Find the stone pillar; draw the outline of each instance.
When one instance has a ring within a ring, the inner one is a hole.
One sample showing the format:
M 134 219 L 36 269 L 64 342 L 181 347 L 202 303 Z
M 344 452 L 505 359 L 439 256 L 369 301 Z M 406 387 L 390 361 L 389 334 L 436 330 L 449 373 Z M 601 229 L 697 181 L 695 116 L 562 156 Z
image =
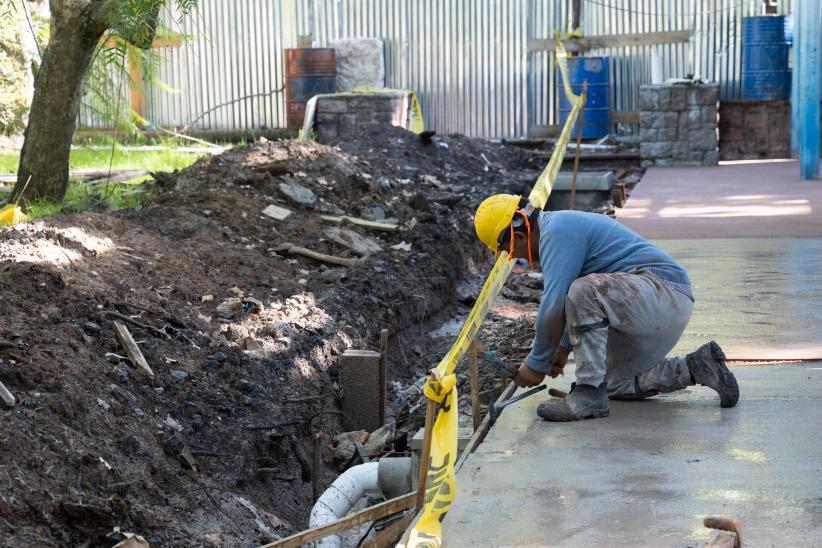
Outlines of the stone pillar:
M 380 381 L 380 353 L 371 351 L 348 349 L 340 356 L 338 361 L 339 381 L 342 394 L 343 425 L 348 430 L 365 430 L 371 433 L 382 426 L 380 419 L 381 415 L 380 408 L 381 394 L 384 389 Z
M 392 125 L 404 128 L 408 128 L 408 116 L 409 94 L 400 92 L 392 93 L 342 93 L 317 96 L 317 109 L 316 122 L 317 140 L 322 143 L 331 143 L 337 141 L 344 133 L 356 132 L 369 125 L 379 124 L 386 125 Z
M 640 86 L 640 153 L 643 166 L 688 166 L 717 165 L 719 158 L 717 147 L 717 119 L 719 92 L 719 84 L 663 84 Z

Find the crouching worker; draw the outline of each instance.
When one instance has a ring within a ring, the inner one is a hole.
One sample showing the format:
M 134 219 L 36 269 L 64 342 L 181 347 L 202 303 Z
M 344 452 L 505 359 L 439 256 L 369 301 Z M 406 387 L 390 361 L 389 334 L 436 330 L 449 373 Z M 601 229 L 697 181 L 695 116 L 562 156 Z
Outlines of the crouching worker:
M 739 397 L 737 381 L 725 364 L 725 354 L 713 340 L 685 357 L 665 358 L 683 333 L 693 311 L 693 294 L 687 272 L 668 255 L 620 223 L 604 215 L 572 211 L 543 212 L 519 196 L 501 194 L 486 198 L 475 212 L 475 227 L 480 240 L 494 252 L 508 251 L 509 257 L 528 259 L 532 269 L 538 261 L 544 275 L 544 289 L 536 319 L 532 349 L 517 374 L 516 383 L 522 387 L 538 385 L 547 374 L 554 378 L 562 371 L 572 348 L 575 354 L 576 381 L 567 397 L 543 403 L 538 407 L 538 415 L 548 421 L 568 421 L 609 416 L 609 399 L 640 399 L 685 388 L 697 384 L 709 387 L 719 393 L 721 407 L 734 407 Z

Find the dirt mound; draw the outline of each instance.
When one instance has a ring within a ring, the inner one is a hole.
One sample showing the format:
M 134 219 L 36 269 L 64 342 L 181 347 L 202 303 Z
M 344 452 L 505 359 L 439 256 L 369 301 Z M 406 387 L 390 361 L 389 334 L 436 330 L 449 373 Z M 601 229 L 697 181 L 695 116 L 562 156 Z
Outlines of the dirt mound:
M 406 399 L 400 393 L 440 356 L 414 342 L 417 332 L 461 298 L 458 283 L 487 270 L 490 258 L 475 240 L 471 219 L 474 207 L 491 192 L 527 190 L 542 167 L 540 161 L 516 149 L 456 136 L 437 137 L 428 145 L 401 129 L 384 129 L 346 138 L 337 148 L 299 141 L 264 142 L 203 159 L 184 172 L 157 175 L 152 201 L 137 210 L 65 216 L 0 230 L 0 380 L 18 397 L 18 406 L 1 409 L 0 446 L 0 534 L 6 546 L 109 545 L 104 536 L 115 526 L 142 534 L 155 546 L 197 545 L 210 533 L 221 533 L 229 545 L 253 545 L 304 528 L 311 503 L 311 437 L 319 431 L 327 442 L 342 430 L 335 357 L 348 347 L 376 347 L 381 327 L 400 333 L 392 339 L 390 355 L 392 418 Z M 151 379 L 131 364 L 114 336 L 113 321 L 125 322 L 154 373 Z M 397 231 L 382 231 L 320 218 L 347 215 L 400 225 Z M 293 245 L 340 259 L 336 265 L 294 253 Z M 336 475 L 331 448 L 325 444 L 325 485 Z M 261 213 L 271 204 L 293 212 L 281 221 Z

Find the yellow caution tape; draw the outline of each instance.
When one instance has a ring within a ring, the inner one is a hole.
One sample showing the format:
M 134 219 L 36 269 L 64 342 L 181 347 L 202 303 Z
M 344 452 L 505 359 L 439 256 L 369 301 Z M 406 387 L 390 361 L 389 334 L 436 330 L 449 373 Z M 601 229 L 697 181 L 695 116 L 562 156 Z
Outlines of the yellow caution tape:
M 432 431 L 430 453 L 426 483 L 425 505 L 421 516 L 411 532 L 408 546 L 416 548 L 439 548 L 442 544 L 442 533 L 441 524 L 455 497 L 455 464 L 457 456 L 457 440 L 458 418 L 456 381 L 454 373 L 457 364 L 468 349 L 470 344 L 513 268 L 513 261 L 509 261 L 507 251 L 503 251 L 499 256 L 484 284 L 480 294 L 453 346 L 437 366 L 437 374 L 430 376 L 425 385 L 424 392 L 429 399 L 440 404 Z M 544 208 L 557 177 L 572 130 L 584 101 L 584 95 L 575 95 L 569 85 L 566 59 L 567 55 L 561 43 L 557 39 L 556 56 L 562 79 L 565 93 L 571 103 L 572 107 L 548 164 L 539 177 L 529 197 L 532 203 L 539 208 Z
M 0 209 L 0 226 L 8 226 L 15 225 L 21 222 L 28 220 L 29 216 L 23 212 L 21 208 L 15 204 L 9 204 Z
M 385 88 L 366 86 L 359 86 L 350 91 L 357 93 L 385 93 L 387 94 L 402 93 L 410 94 L 410 103 L 408 113 L 408 130 L 414 133 L 419 134 L 424 131 L 424 122 L 423 115 L 419 101 L 415 93 L 411 90 Z

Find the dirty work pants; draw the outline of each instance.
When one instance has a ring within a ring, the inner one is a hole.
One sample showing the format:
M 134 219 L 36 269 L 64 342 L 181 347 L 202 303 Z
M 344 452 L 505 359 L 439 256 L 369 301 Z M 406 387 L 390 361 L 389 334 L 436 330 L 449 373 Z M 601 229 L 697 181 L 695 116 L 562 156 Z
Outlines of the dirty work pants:
M 577 383 L 596 386 L 607 380 L 609 397 L 616 399 L 638 399 L 681 389 L 694 384 L 684 357 L 670 358 L 665 357 L 675 345 L 684 331 L 693 310 L 693 302 L 685 295 L 669 287 L 653 274 L 643 270 L 634 270 L 627 273 L 593 274 L 576 279 L 570 287 L 566 300 L 566 319 L 575 356 Z

